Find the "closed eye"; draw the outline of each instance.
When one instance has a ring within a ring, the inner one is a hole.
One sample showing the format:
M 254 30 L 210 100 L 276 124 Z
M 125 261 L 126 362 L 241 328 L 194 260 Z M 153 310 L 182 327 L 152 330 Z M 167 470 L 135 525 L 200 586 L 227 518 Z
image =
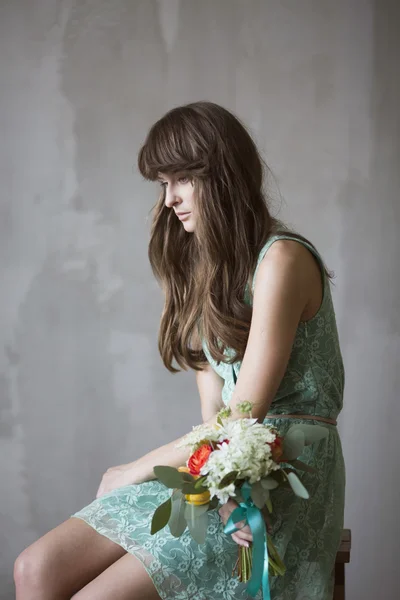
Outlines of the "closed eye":
M 177 181 L 179 184 L 184 185 L 192 181 L 192 180 L 190 177 L 186 176 L 182 176 L 178 178 Z M 166 187 L 168 184 L 169 183 L 161 180 L 158 180 L 161 187 Z

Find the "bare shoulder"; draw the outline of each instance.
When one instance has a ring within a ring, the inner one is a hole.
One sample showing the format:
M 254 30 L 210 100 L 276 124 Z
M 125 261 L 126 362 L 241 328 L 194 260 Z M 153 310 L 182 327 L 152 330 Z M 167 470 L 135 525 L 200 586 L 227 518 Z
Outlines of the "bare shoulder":
M 292 240 L 282 239 L 274 242 L 268 250 L 261 262 L 258 271 L 256 281 L 265 280 L 269 280 L 271 276 L 282 278 L 289 277 L 300 283 L 308 284 L 310 278 L 314 277 L 316 272 L 318 275 L 319 269 L 316 260 L 312 253 L 301 243 Z
M 297 241 L 285 239 L 277 239 L 271 246 L 262 261 L 262 263 L 278 263 L 282 266 L 301 268 L 306 270 L 315 264 L 315 260 L 313 254 L 301 243 Z
M 280 288 L 282 295 L 288 294 L 297 297 L 303 305 L 301 320 L 307 320 L 316 314 L 322 300 L 323 291 L 322 287 L 321 270 L 316 258 L 309 249 L 299 242 L 291 240 L 277 240 L 271 246 L 260 264 L 255 283 L 255 294 L 262 291 L 268 287 Z

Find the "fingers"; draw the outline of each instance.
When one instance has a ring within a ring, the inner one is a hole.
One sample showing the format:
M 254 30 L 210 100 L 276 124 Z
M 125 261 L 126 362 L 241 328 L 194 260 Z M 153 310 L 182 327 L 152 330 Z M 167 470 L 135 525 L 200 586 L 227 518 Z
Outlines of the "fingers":
M 251 542 L 252 542 L 252 536 L 250 534 L 250 537 L 251 539 L 244 539 L 243 537 L 239 536 L 237 532 L 236 532 L 231 535 L 231 536 L 234 541 L 239 545 L 246 547 L 249 547 Z
M 253 537 L 251 531 L 247 526 L 245 529 L 246 530 L 242 530 L 234 532 L 238 537 L 244 540 L 251 541 L 253 540 Z
M 249 526 L 245 525 L 245 521 L 239 521 L 235 526 L 240 530 L 231 534 L 233 540 L 237 543 L 242 546 L 249 547 L 250 543 L 254 540 Z M 225 505 L 219 509 L 218 512 L 224 524 L 225 524 L 227 520 L 231 513 L 226 511 Z
M 250 543 L 253 541 L 253 537 L 249 526 L 247 524 L 246 526 L 237 531 L 232 534 L 232 538 L 237 543 L 242 546 L 249 547 Z M 238 527 L 241 527 L 244 522 L 242 522 L 237 524 Z

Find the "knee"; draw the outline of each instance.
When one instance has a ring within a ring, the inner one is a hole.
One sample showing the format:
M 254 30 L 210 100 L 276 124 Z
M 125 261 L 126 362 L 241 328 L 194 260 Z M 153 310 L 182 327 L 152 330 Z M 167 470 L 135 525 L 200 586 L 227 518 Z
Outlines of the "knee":
M 31 592 L 41 590 L 44 582 L 44 567 L 45 561 L 39 550 L 35 548 L 35 543 L 24 550 L 17 558 L 14 564 L 14 580 L 17 591 L 21 592 L 28 589 Z

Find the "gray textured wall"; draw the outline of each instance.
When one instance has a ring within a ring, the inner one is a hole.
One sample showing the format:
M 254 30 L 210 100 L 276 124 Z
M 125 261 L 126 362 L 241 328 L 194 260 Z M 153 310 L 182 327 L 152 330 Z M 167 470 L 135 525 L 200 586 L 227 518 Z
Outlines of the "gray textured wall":
M 313 240 L 337 275 L 334 297 L 347 371 L 346 404 L 340 423 L 348 474 L 346 525 L 352 528 L 354 539 L 352 562 L 348 570 L 348 600 L 394 598 L 394 571 L 399 549 L 395 530 L 398 486 L 393 480 L 393 460 L 397 455 L 399 368 L 400 290 L 397 265 L 399 256 L 399 79 L 397 74 L 399 5 L 389 0 L 284 0 L 202 0 L 3 0 L 0 4 L 1 133 L 0 238 L 1 284 L 0 307 L 0 354 L 1 600 L 13 598 L 11 566 L 17 554 L 28 544 L 92 499 L 106 467 L 133 459 L 189 430 L 201 418 L 193 373 L 171 376 L 162 366 L 157 351 L 157 331 L 162 299 L 147 262 L 148 217 L 157 190 L 140 180 L 135 167 L 137 150 L 150 124 L 172 106 L 197 99 L 210 99 L 234 110 L 248 123 L 276 176 L 284 202 L 275 202 L 282 215 Z

